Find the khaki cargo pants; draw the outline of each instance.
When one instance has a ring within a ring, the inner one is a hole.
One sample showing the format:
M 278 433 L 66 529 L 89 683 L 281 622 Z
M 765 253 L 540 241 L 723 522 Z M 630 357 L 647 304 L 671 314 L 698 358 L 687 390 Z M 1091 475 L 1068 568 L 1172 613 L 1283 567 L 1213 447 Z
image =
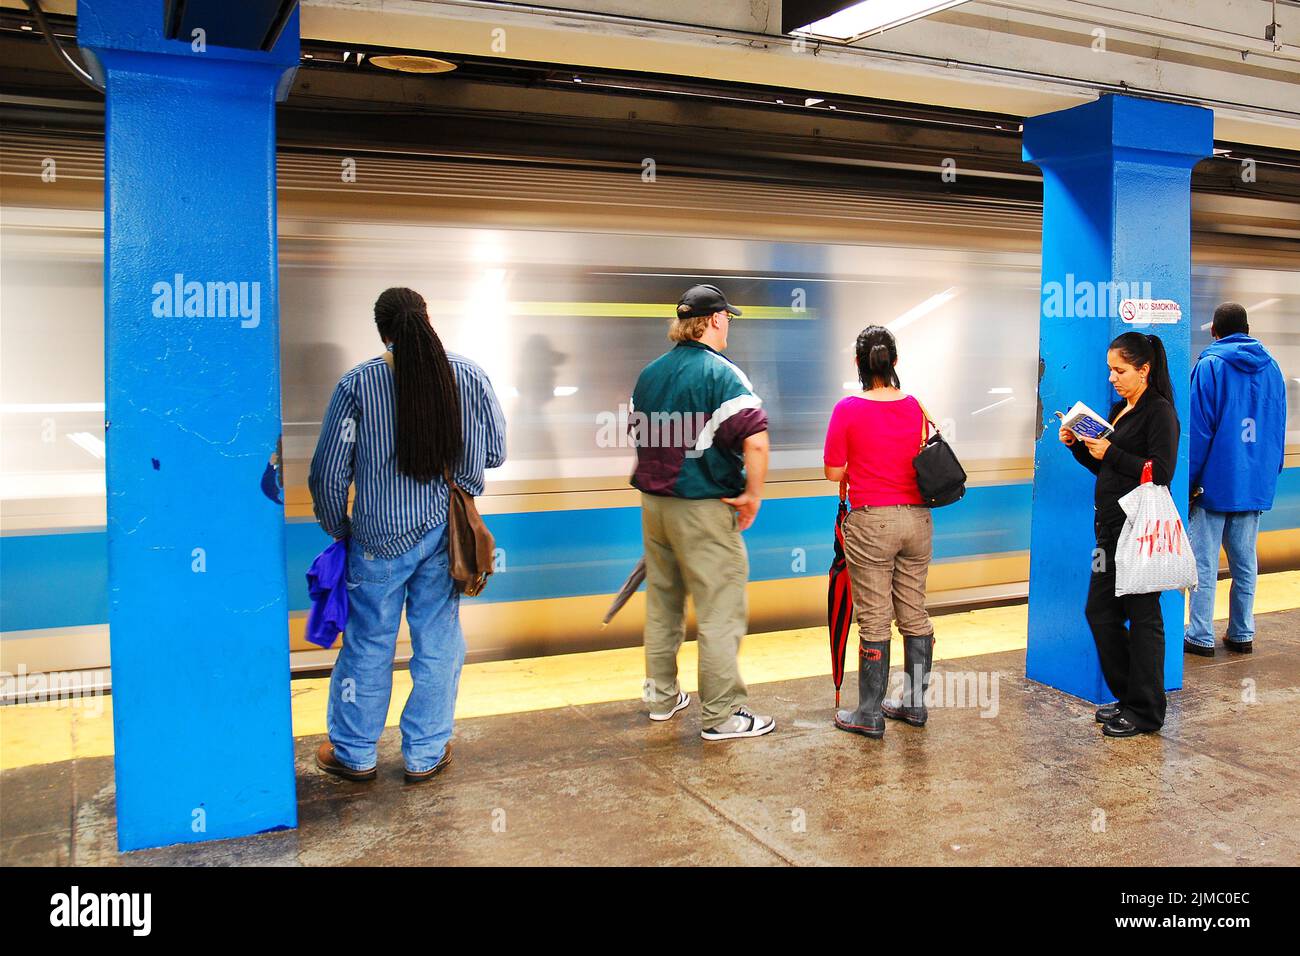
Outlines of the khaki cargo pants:
M 677 655 L 685 635 L 685 603 L 688 592 L 694 601 L 698 627 L 699 661 L 698 680 L 703 730 L 719 725 L 747 701 L 747 691 L 738 671 L 737 654 L 747 626 L 748 557 L 733 509 L 718 499 L 688 499 L 642 494 L 642 520 L 647 572 L 646 585 L 647 611 L 644 639 L 647 681 L 645 697 L 653 711 L 666 712 L 678 696 Z
M 855 507 L 846 517 L 843 525 L 847 563 L 861 640 L 872 642 L 889 641 L 891 634 L 891 620 L 896 620 L 901 634 L 905 636 L 925 636 L 933 633 L 933 626 L 924 607 L 928 569 L 932 556 L 933 527 L 931 509 L 920 505 L 890 505 Z

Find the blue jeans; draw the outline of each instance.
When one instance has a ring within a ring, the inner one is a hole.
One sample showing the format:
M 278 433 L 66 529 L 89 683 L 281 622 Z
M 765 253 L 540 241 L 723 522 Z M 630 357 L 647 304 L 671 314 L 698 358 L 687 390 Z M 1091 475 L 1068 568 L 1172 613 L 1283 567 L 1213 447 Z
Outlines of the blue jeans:
M 1213 620 L 1220 544 L 1225 548 L 1232 580 L 1227 640 L 1244 643 L 1252 641 L 1254 633 L 1253 607 L 1257 575 L 1257 540 L 1260 512 L 1215 512 L 1194 504 L 1190 512 L 1189 536 L 1196 559 L 1199 587 L 1190 595 L 1190 621 L 1184 635 L 1189 642 L 1208 647 L 1214 644 Z
M 454 710 L 465 647 L 459 619 L 459 594 L 449 573 L 446 523 L 434 527 L 415 546 L 396 558 L 386 559 L 366 553 L 361 547 L 350 542 L 347 561 L 348 622 L 331 680 L 327 712 L 328 734 L 339 762 L 355 770 L 367 770 L 377 765 L 377 742 L 384 728 L 391 698 L 393 659 L 404 604 L 413 653 L 409 667 L 413 685 L 400 720 L 405 769 L 418 774 L 438 763 L 452 734 Z

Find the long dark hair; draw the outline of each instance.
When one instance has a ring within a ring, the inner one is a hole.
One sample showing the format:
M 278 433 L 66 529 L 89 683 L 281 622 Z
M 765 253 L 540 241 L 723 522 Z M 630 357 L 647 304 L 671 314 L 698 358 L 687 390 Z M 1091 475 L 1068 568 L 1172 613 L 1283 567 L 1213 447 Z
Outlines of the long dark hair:
M 418 481 L 427 482 L 453 468 L 458 462 L 463 447 L 459 398 L 454 375 L 441 341 L 431 325 L 424 298 L 409 288 L 389 288 L 380 295 L 374 304 L 374 317 L 381 338 L 392 343 L 396 397 L 396 424 L 395 445 L 398 471 Z
M 1135 331 L 1129 331 L 1118 336 L 1109 344 L 1109 349 L 1117 350 L 1126 362 L 1135 368 L 1150 367 L 1146 386 L 1171 403 L 1174 404 L 1174 390 L 1169 373 L 1165 348 L 1159 336 L 1146 334 Z
M 876 382 L 896 388 L 902 388 L 894 366 L 898 356 L 896 342 L 892 333 L 883 326 L 871 325 L 862 330 L 857 337 L 855 349 L 859 377 L 864 390 L 870 390 Z

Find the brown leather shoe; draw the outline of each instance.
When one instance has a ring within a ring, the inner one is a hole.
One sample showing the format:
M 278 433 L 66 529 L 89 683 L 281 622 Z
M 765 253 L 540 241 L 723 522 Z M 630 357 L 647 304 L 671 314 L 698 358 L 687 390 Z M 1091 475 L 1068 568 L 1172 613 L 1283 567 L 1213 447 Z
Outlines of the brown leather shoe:
M 316 754 L 316 763 L 317 767 L 327 773 L 358 782 L 373 781 L 377 775 L 377 767 L 372 767 L 367 770 L 355 770 L 344 765 L 336 758 L 333 745 L 327 741 L 321 744 Z
M 406 770 L 405 777 L 407 783 L 417 783 L 425 781 L 440 773 L 451 761 L 452 749 L 452 744 L 449 740 L 444 749 L 444 753 L 440 759 L 434 766 L 423 772 L 416 773 Z

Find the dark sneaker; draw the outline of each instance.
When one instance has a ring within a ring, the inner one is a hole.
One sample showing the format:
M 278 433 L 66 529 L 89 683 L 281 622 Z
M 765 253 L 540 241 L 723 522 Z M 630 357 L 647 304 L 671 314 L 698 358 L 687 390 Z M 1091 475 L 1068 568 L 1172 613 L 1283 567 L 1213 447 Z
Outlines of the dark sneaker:
M 1200 656 L 1211 657 L 1215 657 L 1215 649 L 1213 645 L 1208 646 L 1195 643 L 1184 638 L 1184 652 Z
M 1115 703 L 1100 707 L 1095 712 L 1095 717 L 1096 721 L 1103 724 L 1115 719 L 1121 715 L 1121 709 L 1119 703 Z
M 659 722 L 666 721 L 670 719 L 679 712 L 689 706 L 691 699 L 689 695 L 684 692 L 679 692 L 677 699 L 670 708 L 665 712 L 656 712 L 652 710 L 648 715 L 650 720 Z
M 412 772 L 408 768 L 405 772 L 405 779 L 407 783 L 416 783 L 428 780 L 442 771 L 451 762 L 452 744 L 449 740 L 445 747 L 443 755 L 433 767 L 421 772 Z
M 1223 641 L 1225 648 L 1236 653 L 1247 654 L 1253 653 L 1253 641 L 1236 641 L 1225 638 Z
M 715 727 L 702 730 L 701 737 L 706 740 L 721 740 L 757 737 L 770 733 L 775 728 L 775 722 L 772 717 L 756 715 L 741 707 L 729 718 Z
M 333 745 L 327 741 L 320 746 L 316 755 L 316 764 L 318 768 L 329 774 L 358 782 L 373 781 L 377 775 L 377 767 L 372 767 L 366 770 L 355 770 L 344 765 L 336 759 Z

